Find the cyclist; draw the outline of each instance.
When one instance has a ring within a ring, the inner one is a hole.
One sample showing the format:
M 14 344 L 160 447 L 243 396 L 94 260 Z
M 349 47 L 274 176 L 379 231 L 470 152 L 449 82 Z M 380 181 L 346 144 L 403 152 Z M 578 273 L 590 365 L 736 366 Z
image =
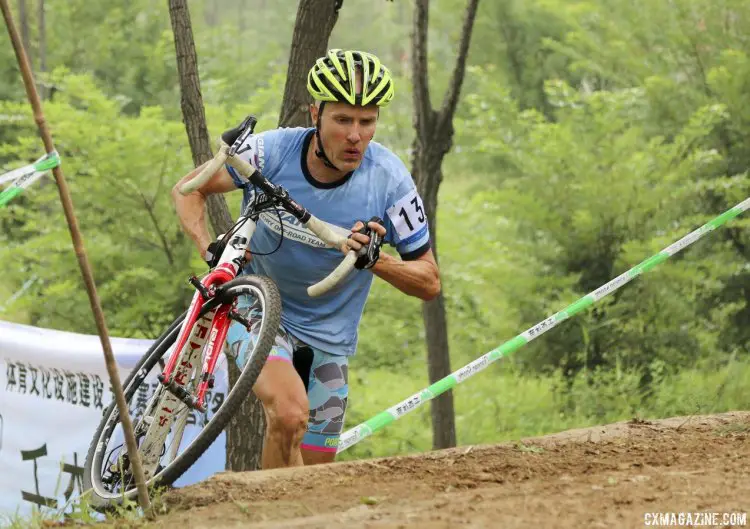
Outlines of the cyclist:
M 440 292 L 439 272 L 430 244 L 428 226 L 421 199 L 405 166 L 395 154 L 373 140 L 380 109 L 390 102 L 395 91 L 391 73 L 374 54 L 333 49 L 317 61 L 308 72 L 307 88 L 315 102 L 309 106 L 314 128 L 279 128 L 250 136 L 238 150 L 241 156 L 332 228 L 349 237 L 340 250 L 328 248 L 290 215 L 263 212 L 251 243 L 254 255 L 243 272 L 267 275 L 277 283 L 282 297 L 282 323 L 273 348 L 253 390 L 264 406 L 267 422 L 262 460 L 263 468 L 333 462 L 344 421 L 348 390 L 348 358 L 356 352 L 359 323 L 374 274 L 409 295 L 430 301 Z M 172 193 L 180 223 L 204 257 L 212 239 L 206 226 L 205 205 L 207 195 L 243 189 L 243 207 L 253 199 L 253 187 L 228 165 L 216 172 L 200 189 L 184 197 L 177 187 L 198 174 L 202 166 L 180 179 Z M 306 288 L 329 274 L 341 261 L 343 253 L 369 246 L 371 233 L 377 233 L 400 253 L 400 259 L 375 249 L 358 258 L 355 270 L 331 291 L 315 299 L 307 295 Z M 232 357 L 241 366 L 252 347 L 252 334 L 236 322 L 232 325 L 227 340 Z M 253 322 L 253 306 L 241 307 Z M 278 245 L 282 228 L 283 224 L 284 244 Z

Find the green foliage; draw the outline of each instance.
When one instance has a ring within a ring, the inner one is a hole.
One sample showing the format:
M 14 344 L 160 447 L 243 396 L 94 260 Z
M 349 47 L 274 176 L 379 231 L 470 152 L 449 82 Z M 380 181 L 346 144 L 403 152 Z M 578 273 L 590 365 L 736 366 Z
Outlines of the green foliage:
M 48 49 L 48 63 L 52 71 L 61 66 L 77 72 L 91 72 L 95 77 L 99 86 L 104 88 L 109 95 L 114 96 L 123 104 L 122 109 L 128 113 L 137 112 L 144 105 L 163 103 L 180 97 L 176 81 L 176 63 L 166 2 L 130 1 L 118 0 L 111 2 L 94 4 L 81 0 L 73 0 L 65 3 L 47 3 L 46 21 Z M 73 88 L 60 86 L 52 79 L 51 84 L 61 90 Z
M 710 218 L 700 214 L 702 181 L 723 169 L 722 158 L 706 138 L 728 117 L 721 104 L 700 108 L 671 140 L 647 135 L 644 124 L 649 118 L 649 106 L 642 90 L 600 91 L 585 96 L 560 81 L 547 84 L 548 100 L 555 104 L 557 121 L 550 122 L 535 111 L 521 111 L 502 93 L 488 103 L 474 94 L 468 96 L 469 116 L 464 128 L 475 131 L 485 122 L 509 122 L 505 136 L 477 138 L 475 152 L 489 152 L 509 173 L 494 189 L 476 194 L 471 204 L 488 211 L 495 243 L 519 258 L 522 268 L 533 267 L 536 273 L 531 286 L 519 281 L 508 285 L 508 296 L 515 300 L 523 322 L 531 325 L 553 310 L 552 302 L 558 309 L 600 286 Z M 578 321 L 550 337 L 545 337 L 533 356 L 543 365 L 573 370 L 605 364 L 646 365 L 660 356 L 685 366 L 701 354 L 711 354 L 713 349 L 697 349 L 694 321 L 702 306 L 691 310 L 673 292 L 692 292 L 698 304 L 711 290 L 696 291 L 695 284 L 702 283 L 700 270 L 709 262 L 726 268 L 733 255 L 722 251 L 721 241 L 709 241 L 682 261 L 657 272 L 634 287 L 618 293 Z M 641 343 L 647 331 L 648 348 Z
M 191 248 L 175 221 L 169 193 L 175 175 L 187 172 L 189 157 L 180 123 L 166 121 L 160 108 L 143 107 L 137 116 L 124 116 L 118 103 L 104 96 L 87 77 L 58 72 L 58 84 L 64 88 L 56 99 L 45 107 L 47 121 L 52 123 L 63 165 L 86 246 L 112 332 L 132 336 L 158 335 L 185 303 L 185 290 L 181 284 L 189 271 Z M 20 285 L 25 278 L 38 276 L 39 280 L 12 309 L 27 312 L 30 323 L 44 327 L 79 329 L 85 332 L 95 332 L 89 306 L 74 254 L 70 250 L 70 238 L 55 187 L 46 176 L 44 183 L 31 188 L 27 194 L 9 205 L 2 214 L 14 226 L 0 252 L 7 281 Z M 2 107 L 3 113 L 28 115 L 27 126 L 18 130 L 17 142 L 0 147 L 1 156 L 22 160 L 35 158 L 39 151 L 26 105 L 6 102 Z
M 17 513 L 12 515 L 8 515 L 4 514 L 0 515 L 0 527 L 7 529 L 40 529 L 55 521 L 55 516 L 39 510 L 34 510 L 31 516 L 24 517 Z
M 514 301 L 520 331 L 613 278 L 748 196 L 747 171 L 747 113 L 740 103 L 748 80 L 747 52 L 742 35 L 747 6 L 736 2 L 649 3 L 593 2 L 542 2 L 533 7 L 547 13 L 534 27 L 540 29 L 554 19 L 543 39 L 549 65 L 542 103 L 530 110 L 509 79 L 503 61 L 491 61 L 469 68 L 461 118 L 457 123 L 457 152 L 473 154 L 472 167 L 486 179 L 485 189 L 472 195 L 471 206 L 486 212 L 477 219 L 476 229 L 488 233 L 484 242 L 489 254 L 512 256 L 490 264 L 498 281 L 507 284 L 502 295 Z M 750 336 L 739 322 L 748 322 L 745 219 L 740 218 L 669 262 L 532 345 L 519 362 L 535 370 L 561 369 L 570 375 L 591 368 L 637 367 L 643 387 L 652 382 L 653 365 L 664 365 L 671 370 L 693 365 L 699 359 L 746 352 Z M 450 166 L 466 167 L 466 156 L 454 155 Z
M 544 83 L 548 78 L 563 75 L 569 59 L 561 54 L 556 54 L 545 46 L 546 40 L 563 38 L 568 27 L 564 18 L 564 11 L 560 10 L 557 2 L 525 2 L 518 0 L 481 3 L 474 34 L 472 38 L 483 45 L 473 46 L 472 57 L 474 64 L 491 64 L 496 66 L 497 79 L 501 81 L 521 108 L 535 108 L 547 114 L 551 109 L 544 90 Z M 571 81 L 576 76 L 568 74 Z

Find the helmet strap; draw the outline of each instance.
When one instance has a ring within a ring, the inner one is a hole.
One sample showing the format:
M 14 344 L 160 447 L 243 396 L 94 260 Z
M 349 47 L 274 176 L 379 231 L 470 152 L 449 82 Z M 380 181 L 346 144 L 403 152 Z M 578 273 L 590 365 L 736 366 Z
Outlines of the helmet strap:
M 321 159 L 326 166 L 335 170 L 340 171 L 330 160 L 327 156 L 324 150 L 322 140 L 319 131 L 321 127 L 321 119 L 323 108 L 326 102 L 322 100 L 318 108 L 318 114 L 316 122 L 316 131 L 315 129 L 317 147 L 315 151 L 316 156 Z

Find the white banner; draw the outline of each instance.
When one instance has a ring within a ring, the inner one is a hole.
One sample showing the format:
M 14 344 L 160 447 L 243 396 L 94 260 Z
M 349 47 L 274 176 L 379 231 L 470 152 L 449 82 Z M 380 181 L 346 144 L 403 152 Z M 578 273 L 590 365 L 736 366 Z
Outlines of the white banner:
M 45 505 L 61 510 L 81 493 L 83 469 L 88 449 L 103 413 L 113 400 L 99 337 L 45 329 L 0 321 L 0 515 L 29 514 L 36 505 Z M 225 468 L 225 434 L 222 434 L 191 469 L 174 484 L 179 487 L 198 482 Z M 150 340 L 111 338 L 111 343 L 119 368 L 122 383 L 151 344 Z M 223 356 L 217 367 L 215 388 L 207 400 L 209 411 L 223 401 L 226 384 L 226 370 Z M 187 427 L 185 441 L 195 435 L 196 428 Z M 135 403 L 149 396 L 144 392 Z M 194 415 L 191 422 L 202 420 Z M 153 379 L 149 395 L 156 383 Z

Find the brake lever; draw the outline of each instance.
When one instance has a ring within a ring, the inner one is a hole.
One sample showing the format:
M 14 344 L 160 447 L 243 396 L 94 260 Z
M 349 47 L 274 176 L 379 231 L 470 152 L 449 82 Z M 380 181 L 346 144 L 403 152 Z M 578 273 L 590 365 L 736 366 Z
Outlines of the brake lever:
M 228 153 L 229 156 L 233 156 L 237 153 L 237 149 L 241 146 L 250 135 L 254 133 L 254 129 L 257 123 L 257 118 L 252 115 L 248 115 L 241 124 L 234 128 L 224 132 L 221 137 L 223 142 L 230 146 Z

